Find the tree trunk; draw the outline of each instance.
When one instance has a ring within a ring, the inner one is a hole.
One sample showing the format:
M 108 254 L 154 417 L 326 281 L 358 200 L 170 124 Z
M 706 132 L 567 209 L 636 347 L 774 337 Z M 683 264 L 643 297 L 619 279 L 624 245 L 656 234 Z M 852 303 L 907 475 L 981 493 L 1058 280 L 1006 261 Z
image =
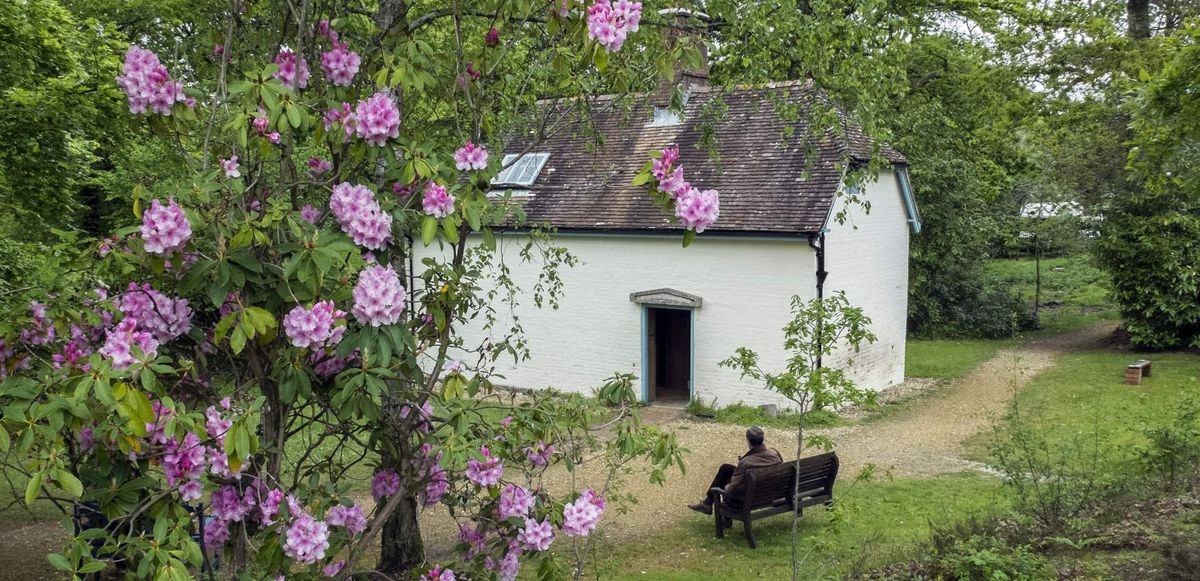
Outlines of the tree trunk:
M 799 509 L 795 505 L 799 490 L 799 477 L 800 461 L 804 447 L 803 442 L 804 437 L 803 418 L 803 413 L 801 416 L 801 422 L 798 426 L 797 437 L 797 449 L 795 463 L 795 469 L 792 500 L 793 506 L 793 516 L 791 530 L 791 545 L 792 581 L 799 581 L 798 528 L 798 524 L 800 516 Z
M 382 530 L 381 557 L 377 568 L 381 572 L 392 575 L 406 571 L 424 562 L 424 550 L 418 520 L 417 501 L 414 495 L 409 494 L 405 499 L 401 500 L 395 511 L 389 517 Z
M 1151 34 L 1150 25 L 1151 25 L 1150 12 L 1150 0 L 1127 0 L 1126 8 L 1127 10 L 1127 30 L 1129 38 L 1136 40 L 1144 40 L 1150 38 Z

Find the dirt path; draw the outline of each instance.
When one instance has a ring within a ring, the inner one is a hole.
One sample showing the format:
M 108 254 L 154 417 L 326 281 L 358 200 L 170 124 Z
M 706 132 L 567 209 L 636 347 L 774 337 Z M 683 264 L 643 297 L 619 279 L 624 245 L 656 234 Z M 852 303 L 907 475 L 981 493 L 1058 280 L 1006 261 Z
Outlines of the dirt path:
M 877 420 L 822 431 L 834 439 L 844 474 L 853 476 L 867 463 L 900 477 L 923 477 L 981 468 L 963 457 L 963 441 L 989 427 L 991 418 L 1000 413 L 1015 393 L 1040 372 L 1051 367 L 1060 353 L 1094 347 L 1112 333 L 1113 325 L 1101 325 L 1084 330 L 1030 342 L 1001 351 L 961 379 L 899 411 Z M 744 426 L 697 422 L 682 418 L 682 410 L 653 406 L 644 412 L 643 420 L 674 431 L 682 445 L 690 450 L 687 475 L 672 474 L 664 486 L 649 485 L 644 472 L 635 468 L 621 492 L 632 493 L 639 501 L 624 513 L 614 510 L 606 512 L 605 537 L 629 542 L 693 516 L 683 505 L 699 500 L 718 464 L 735 459 L 744 449 Z M 0 580 L 55 578 L 43 559 L 47 547 L 58 547 L 64 534 L 56 522 L 0 527 L 0 574 Z M 456 528 L 449 516 L 437 510 L 422 517 L 424 535 L 433 559 L 453 546 Z M 785 457 L 792 457 L 793 436 L 785 429 L 767 429 L 768 444 L 779 448 Z M 547 474 L 546 485 L 555 493 L 569 487 L 569 477 L 563 474 Z M 576 475 L 582 482 L 593 483 L 601 476 L 586 468 Z

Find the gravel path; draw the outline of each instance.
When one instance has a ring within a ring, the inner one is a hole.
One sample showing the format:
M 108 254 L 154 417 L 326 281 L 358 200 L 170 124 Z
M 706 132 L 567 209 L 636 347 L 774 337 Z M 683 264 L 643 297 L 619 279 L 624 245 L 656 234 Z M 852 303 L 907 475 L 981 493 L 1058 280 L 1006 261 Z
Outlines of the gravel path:
M 868 463 L 899 477 L 924 477 L 982 467 L 962 458 L 964 440 L 988 427 L 992 418 L 1001 413 L 1014 394 L 1040 372 L 1052 366 L 1060 353 L 1095 347 L 1113 332 L 1113 325 L 1099 325 L 1084 330 L 1030 342 L 1001 351 L 961 379 L 881 419 L 820 431 L 833 439 L 842 464 L 842 474 L 852 478 Z M 607 511 L 603 535 L 627 543 L 693 516 L 683 505 L 700 499 L 719 463 L 733 461 L 744 449 L 744 427 L 685 419 L 680 409 L 650 407 L 642 415 L 646 421 L 674 431 L 682 445 L 689 450 L 687 475 L 672 473 L 664 486 L 651 485 L 645 480 L 646 471 L 635 465 L 622 492 L 633 494 L 639 500 L 622 510 Z M 52 578 L 43 560 L 46 547 L 57 547 L 63 534 L 57 523 L 42 522 L 15 527 L 0 527 L 0 575 L 0 580 Z M 424 533 L 432 559 L 448 551 L 454 542 L 455 524 L 445 512 L 436 510 L 422 517 Z M 794 435 L 786 429 L 766 428 L 768 445 L 779 448 L 786 458 L 793 457 Z M 546 475 L 546 486 L 553 492 L 567 491 L 571 477 L 563 470 Z M 574 476 L 581 482 L 594 484 L 601 476 L 598 469 L 586 467 Z

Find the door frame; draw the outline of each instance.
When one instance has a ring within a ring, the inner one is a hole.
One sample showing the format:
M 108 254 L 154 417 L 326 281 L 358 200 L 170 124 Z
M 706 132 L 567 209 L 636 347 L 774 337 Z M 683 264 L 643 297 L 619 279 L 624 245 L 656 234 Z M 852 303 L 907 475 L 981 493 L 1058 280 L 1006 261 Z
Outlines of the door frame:
M 688 398 L 689 402 L 695 400 L 696 360 L 695 356 L 696 338 L 696 308 L 688 307 L 654 304 L 641 304 L 640 314 L 641 326 L 640 332 L 641 360 L 641 402 L 650 403 L 649 392 L 651 388 L 649 378 L 649 352 L 648 321 L 650 309 L 664 309 L 689 311 L 689 365 Z

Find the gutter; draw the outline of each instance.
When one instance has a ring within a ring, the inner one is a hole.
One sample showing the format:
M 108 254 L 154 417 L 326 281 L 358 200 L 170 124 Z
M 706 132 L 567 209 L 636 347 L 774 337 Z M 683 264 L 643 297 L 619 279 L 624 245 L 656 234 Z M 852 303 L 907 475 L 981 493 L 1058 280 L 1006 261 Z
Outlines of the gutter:
M 826 231 L 822 229 L 821 233 L 810 235 L 808 239 L 809 245 L 814 251 L 816 258 L 816 296 L 818 300 L 823 300 L 824 296 L 824 284 L 829 272 L 825 268 Z M 815 368 L 819 369 L 823 367 L 822 355 L 818 354 Z M 822 330 L 819 325 L 816 330 L 817 336 L 817 344 L 821 345 L 822 338 L 821 335 Z

